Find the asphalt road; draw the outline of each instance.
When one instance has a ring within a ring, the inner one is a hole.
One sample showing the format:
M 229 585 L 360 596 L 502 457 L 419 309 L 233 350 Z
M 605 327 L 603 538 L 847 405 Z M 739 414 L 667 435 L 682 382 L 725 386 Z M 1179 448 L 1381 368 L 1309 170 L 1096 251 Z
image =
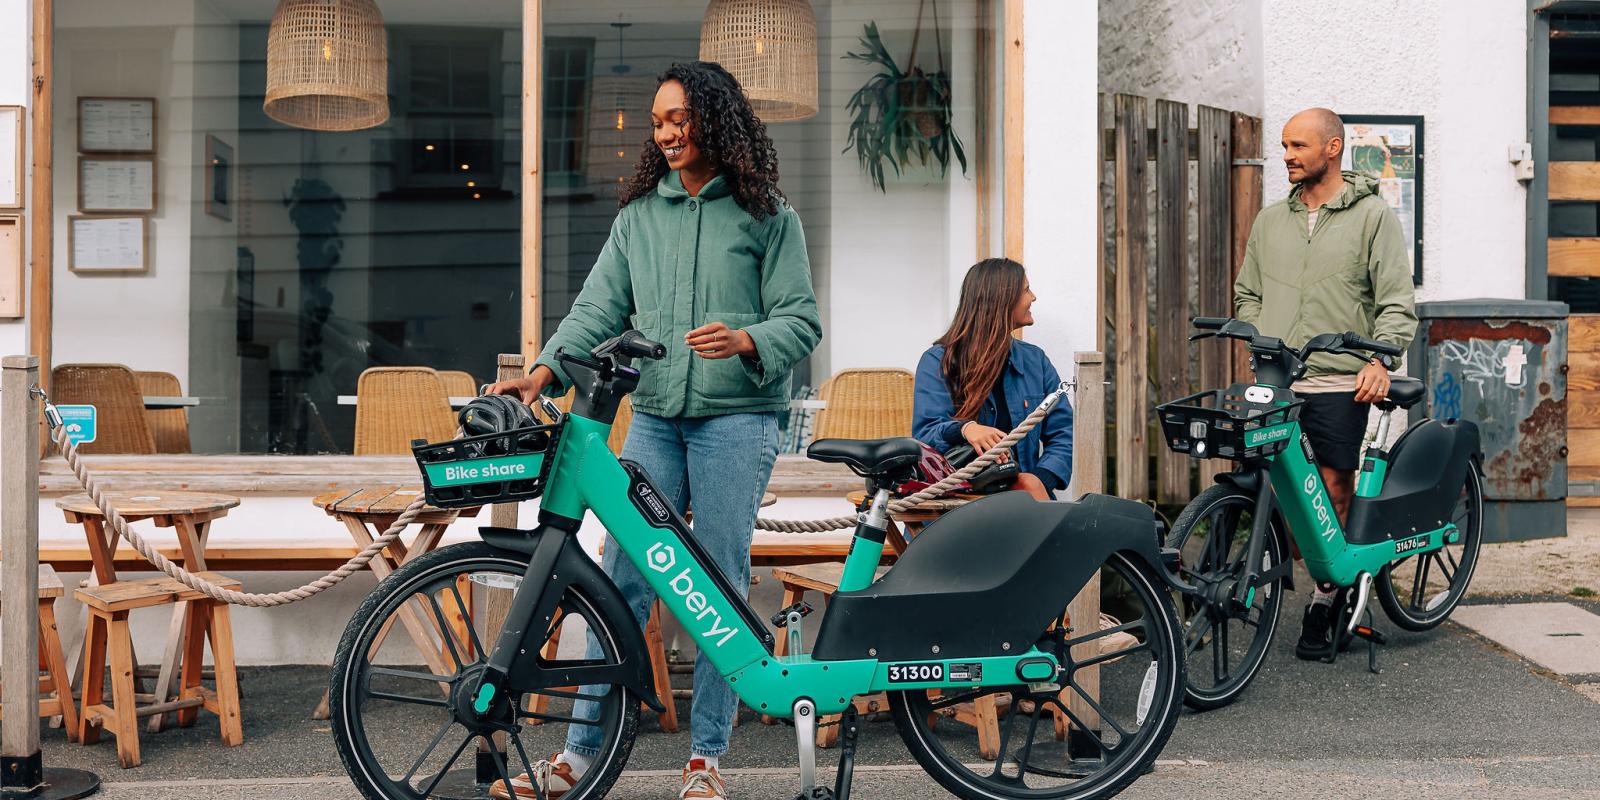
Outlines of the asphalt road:
M 1381 655 L 1382 675 L 1367 674 L 1364 655 L 1356 651 L 1332 665 L 1297 662 L 1291 652 L 1300 597 L 1290 597 L 1274 653 L 1251 690 L 1234 706 L 1202 714 L 1184 714 L 1154 774 L 1142 778 L 1123 796 L 1131 798 L 1260 797 L 1555 798 L 1600 799 L 1600 705 L 1570 684 L 1452 623 L 1429 635 L 1390 631 L 1391 643 Z M 236 798 L 252 800 L 349 798 L 357 796 L 344 777 L 325 724 L 307 719 L 327 678 L 323 668 L 296 667 L 243 670 L 246 745 L 227 749 L 216 741 L 214 719 L 204 714 L 196 727 L 143 736 L 144 767 L 119 770 L 112 736 L 92 748 L 68 744 L 59 730 L 44 730 L 46 765 L 91 769 L 107 781 L 105 798 Z M 794 793 L 792 728 L 756 724 L 747 711 L 723 766 L 735 798 L 788 798 Z M 912 765 L 890 721 L 868 723 L 863 736 L 855 795 L 861 798 L 943 797 L 942 791 Z M 689 733 L 663 734 L 648 714 L 625 776 L 611 796 L 620 800 L 675 798 L 678 770 L 689 748 Z M 824 771 L 831 775 L 832 753 L 822 753 Z M 1600 603 L 1579 603 L 1600 614 Z

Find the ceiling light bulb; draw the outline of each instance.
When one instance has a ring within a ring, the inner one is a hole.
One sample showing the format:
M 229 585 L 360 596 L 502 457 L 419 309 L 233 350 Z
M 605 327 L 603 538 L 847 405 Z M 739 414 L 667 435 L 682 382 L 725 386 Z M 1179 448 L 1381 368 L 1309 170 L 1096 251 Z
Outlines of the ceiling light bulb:
M 470 170 L 470 165 L 466 163 L 462 163 L 459 168 L 463 171 L 466 171 Z
M 424 146 L 425 151 L 434 151 L 436 146 L 432 144 L 428 144 Z

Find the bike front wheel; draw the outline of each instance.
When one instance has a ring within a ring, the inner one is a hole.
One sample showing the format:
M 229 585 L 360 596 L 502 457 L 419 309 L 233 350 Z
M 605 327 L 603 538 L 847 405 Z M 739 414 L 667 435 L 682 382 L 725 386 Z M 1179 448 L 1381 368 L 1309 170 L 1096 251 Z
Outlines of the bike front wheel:
M 1169 598 L 1150 567 L 1117 552 L 1103 566 L 1097 579 L 1103 617 L 1077 622 L 1063 614 L 1039 642 L 1039 649 L 1055 654 L 1067 668 L 1052 686 L 991 686 L 965 690 L 890 692 L 889 702 L 897 727 L 908 749 L 928 774 L 950 792 L 967 800 L 1090 800 L 1114 796 L 1136 779 L 1158 756 L 1180 716 L 1183 679 L 1180 633 Z
M 336 746 L 353 782 L 367 800 L 421 800 L 425 798 L 487 798 L 492 784 L 520 774 L 534 774 L 539 762 L 562 750 L 569 726 L 589 728 L 601 751 L 587 773 L 565 798 L 579 800 L 603 797 L 621 773 L 632 747 L 638 719 L 638 698 L 622 685 L 601 686 L 581 698 L 575 686 L 503 695 L 482 718 L 470 710 L 471 696 L 498 636 L 505 612 L 527 568 L 527 556 L 472 542 L 441 548 L 400 568 L 380 583 L 349 621 L 334 659 L 329 712 Z M 593 599 L 596 589 L 576 582 L 568 588 L 548 629 L 554 641 L 539 654 L 540 664 L 549 669 L 597 665 L 586 657 L 598 647 L 602 666 L 643 656 L 626 651 L 628 639 L 620 634 L 635 621 L 608 618 Z
M 1185 630 L 1186 676 L 1185 703 L 1196 710 L 1209 710 L 1229 705 L 1248 687 L 1262 667 L 1277 625 L 1283 592 L 1281 577 L 1259 586 L 1248 608 L 1237 608 L 1231 600 L 1236 582 L 1245 578 L 1249 540 L 1257 513 L 1255 495 L 1226 482 L 1211 486 L 1195 498 L 1182 512 L 1168 537 L 1167 546 L 1179 550 L 1182 577 L 1200 587 L 1201 594 L 1179 594 L 1178 603 Z M 1285 558 L 1277 519 L 1273 519 L 1263 547 L 1262 562 L 1249 572 L 1259 574 L 1279 565 Z
M 1450 518 L 1461 535 L 1455 543 L 1448 543 L 1441 549 L 1393 562 L 1384 567 L 1375 583 L 1378 599 L 1388 617 L 1397 625 L 1409 631 L 1427 631 L 1439 625 L 1451 614 L 1466 592 L 1474 571 L 1481 545 L 1483 520 L 1482 477 L 1477 462 L 1471 462 Z

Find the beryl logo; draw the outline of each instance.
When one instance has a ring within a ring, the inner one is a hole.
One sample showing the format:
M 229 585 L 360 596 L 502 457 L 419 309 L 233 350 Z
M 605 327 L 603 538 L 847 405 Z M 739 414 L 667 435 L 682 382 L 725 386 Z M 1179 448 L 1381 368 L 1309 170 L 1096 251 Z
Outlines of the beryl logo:
M 1321 491 L 1317 474 L 1307 475 L 1303 485 L 1304 492 L 1311 497 L 1312 507 L 1316 514 L 1318 524 L 1322 527 L 1320 534 L 1325 540 L 1331 542 L 1335 537 L 1335 526 L 1328 499 L 1325 492 Z
M 653 571 L 664 573 L 672 569 L 676 565 L 675 549 L 663 543 L 658 543 L 647 549 L 647 562 Z

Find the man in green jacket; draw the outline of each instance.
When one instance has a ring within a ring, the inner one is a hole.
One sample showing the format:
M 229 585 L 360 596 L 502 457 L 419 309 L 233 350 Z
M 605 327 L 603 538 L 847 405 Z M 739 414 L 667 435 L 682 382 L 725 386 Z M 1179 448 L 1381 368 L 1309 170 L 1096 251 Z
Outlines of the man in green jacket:
M 1350 331 L 1404 348 L 1416 332 L 1412 272 L 1399 220 L 1377 193 L 1378 182 L 1359 174 L 1337 170 L 1344 146 L 1342 120 L 1329 109 L 1313 108 L 1294 115 L 1283 128 L 1282 144 L 1290 181 L 1295 185 L 1286 199 L 1261 210 L 1254 222 L 1235 289 L 1235 318 L 1254 324 L 1260 332 L 1299 348 L 1316 334 Z M 1310 358 L 1305 377 L 1291 388 L 1305 402 L 1299 417 L 1340 520 L 1347 520 L 1370 404 L 1386 397 L 1392 363 L 1383 357 L 1364 362 L 1354 357 L 1318 353 Z M 1307 609 L 1296 655 L 1307 660 L 1321 657 L 1328 648 L 1335 586 L 1319 584 Z

